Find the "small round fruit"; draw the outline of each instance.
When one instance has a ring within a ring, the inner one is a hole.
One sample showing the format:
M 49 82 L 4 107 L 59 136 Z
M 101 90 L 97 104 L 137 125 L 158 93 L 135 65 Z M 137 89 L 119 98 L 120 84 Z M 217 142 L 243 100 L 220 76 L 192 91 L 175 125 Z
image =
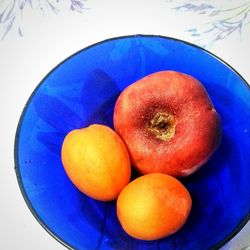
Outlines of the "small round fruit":
M 121 190 L 129 183 L 131 174 L 131 168 L 129 156 L 126 147 L 120 137 L 109 127 L 102 125 L 95 124 L 86 128 L 73 130 L 65 138 L 62 147 L 61 153 L 63 165 L 68 176 L 76 187 L 85 194 L 97 200 L 108 201 L 116 199 Z
M 118 197 L 117 204 L 117 216 L 124 230 L 132 237 L 143 240 L 156 240 L 165 237 L 174 233 L 182 227 L 188 218 L 192 204 L 191 196 L 187 190 L 178 180 L 171 176 L 159 173 L 152 173 L 140 177 L 129 183 L 122 191 Z
M 116 102 L 114 114 L 114 124 L 116 132 L 121 136 L 129 151 L 132 163 L 142 174 L 155 172 L 159 172 L 175 176 L 187 176 L 194 172 L 207 161 L 219 145 L 221 137 L 221 126 L 220 119 L 205 89 L 199 81 L 188 75 L 179 72 L 171 71 L 162 71 L 150 75 L 142 79 L 127 87 L 121 94 Z

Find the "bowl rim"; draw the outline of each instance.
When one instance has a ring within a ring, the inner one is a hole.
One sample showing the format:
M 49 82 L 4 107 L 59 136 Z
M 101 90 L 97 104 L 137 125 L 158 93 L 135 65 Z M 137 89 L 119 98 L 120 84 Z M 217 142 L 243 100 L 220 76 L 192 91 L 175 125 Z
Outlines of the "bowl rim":
M 141 34 L 136 34 L 134 35 L 127 35 L 114 37 L 106 39 L 100 41 L 87 46 L 79 50 L 66 58 L 50 70 L 42 80 L 38 84 L 32 92 L 25 104 L 21 113 L 17 126 L 14 141 L 14 169 L 19 187 L 24 200 L 30 211 L 37 221 L 42 227 L 46 231 L 55 239 L 65 247 L 71 250 L 76 250 L 77 248 L 73 246 L 54 232 L 43 220 L 34 208 L 28 196 L 23 183 L 20 172 L 18 152 L 19 140 L 20 132 L 24 117 L 31 101 L 39 88 L 50 75 L 58 68 L 67 61 L 79 54 L 91 48 L 110 41 L 119 40 L 129 38 L 160 38 L 177 42 L 182 43 L 189 46 L 202 51 L 214 58 L 223 64 L 236 74 L 249 89 L 250 91 L 250 86 L 244 78 L 230 65 L 225 61 L 216 55 L 204 48 L 192 43 L 178 38 L 161 35 Z M 210 247 L 210 249 L 215 250 L 220 248 L 230 241 L 231 239 L 235 237 L 238 233 L 247 223 L 250 219 L 250 210 L 245 217 L 240 220 L 238 224 L 232 232 L 227 235 L 224 239 L 220 241 L 215 245 Z

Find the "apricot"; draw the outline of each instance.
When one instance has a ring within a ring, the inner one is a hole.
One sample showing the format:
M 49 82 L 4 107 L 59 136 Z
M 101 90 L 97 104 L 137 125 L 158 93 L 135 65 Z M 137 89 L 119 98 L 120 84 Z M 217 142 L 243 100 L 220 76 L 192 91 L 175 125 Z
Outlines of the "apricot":
M 62 146 L 61 157 L 64 168 L 69 178 L 78 189 L 85 194 L 97 200 L 108 201 L 116 199 L 121 190 L 129 183 L 131 174 L 131 168 L 129 156 L 126 147 L 120 137 L 109 127 L 102 125 L 95 124 L 88 127 L 71 131 L 65 138 Z
M 205 88 L 198 80 L 193 77 L 183 73 L 174 71 L 160 71 L 147 76 L 137 81 L 126 88 L 118 98 L 115 106 L 114 115 L 114 126 L 117 133 L 121 136 L 127 147 L 133 164 L 141 174 L 159 172 L 178 177 L 183 176 L 187 176 L 193 173 L 206 163 L 220 144 L 222 131 L 220 118 L 213 105 Z
M 170 235 L 176 232 L 183 226 L 187 219 L 191 210 L 192 202 L 191 197 L 187 189 L 174 177 L 160 173 L 152 173 L 140 177 L 132 181 L 123 189 L 118 197 L 117 204 L 117 217 L 126 233 L 135 238 L 143 240 L 156 240 Z

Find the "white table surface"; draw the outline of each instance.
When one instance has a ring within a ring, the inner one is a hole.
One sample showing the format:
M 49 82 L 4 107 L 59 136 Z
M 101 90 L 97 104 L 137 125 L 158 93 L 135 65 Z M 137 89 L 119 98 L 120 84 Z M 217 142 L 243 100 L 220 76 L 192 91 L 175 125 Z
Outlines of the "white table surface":
M 9 250 L 23 249 L 28 250 L 60 250 L 67 249 L 51 237 L 38 223 L 32 215 L 24 201 L 18 186 L 14 170 L 14 159 L 13 155 L 15 131 L 22 110 L 28 98 L 36 86 L 47 73 L 65 58 L 88 45 L 108 38 L 126 35 L 141 34 L 151 34 L 168 36 L 182 39 L 204 47 L 227 62 L 243 76 L 248 83 L 250 83 L 250 70 L 249 66 L 250 50 L 250 1 L 229 0 L 225 1 L 206 0 L 202 1 L 194 0 L 105 0 L 0 0 L 0 106 L 1 116 L 0 131 L 1 135 L 0 152 L 1 161 L 0 174 L 0 249 Z M 250 245 L 250 227 L 249 222 L 237 236 L 224 246 L 222 250 L 240 250 Z

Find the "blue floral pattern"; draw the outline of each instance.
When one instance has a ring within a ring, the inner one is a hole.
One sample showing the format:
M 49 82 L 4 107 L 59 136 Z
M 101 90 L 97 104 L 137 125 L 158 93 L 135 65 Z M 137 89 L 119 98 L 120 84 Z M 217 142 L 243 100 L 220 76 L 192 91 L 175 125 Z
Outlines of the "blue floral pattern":
M 250 9 L 250 0 L 230 2 L 226 1 L 204 0 L 196 1 L 198 0 L 182 0 L 178 1 L 168 0 L 169 1 L 163 0 L 166 4 L 166 8 L 170 8 L 177 13 L 187 12 L 192 13 L 195 15 L 202 15 L 210 20 L 205 23 L 195 26 L 185 30 L 194 43 L 203 47 L 209 48 L 216 42 L 234 34 L 241 37 L 243 33 L 249 27 L 250 19 L 249 15 Z M 83 13 L 86 8 L 86 0 L 26 0 L 3 0 L 0 4 L 0 39 L 4 39 L 10 31 L 17 32 L 20 37 L 23 37 L 24 33 L 21 21 L 25 13 L 24 12 L 29 8 L 33 10 L 39 10 L 41 15 L 60 14 L 61 10 L 61 4 L 66 2 L 68 11 L 74 11 L 78 13 Z
M 64 0 L 14 0 L 8 1 L 3 0 L 0 4 L 0 39 L 4 39 L 7 34 L 16 27 L 17 33 L 18 31 L 19 36 L 23 37 L 23 31 L 22 26 L 19 21 L 23 19 L 22 18 L 26 9 L 30 8 L 33 10 L 39 10 L 41 15 L 58 14 L 60 13 L 60 3 L 66 1 Z M 82 13 L 85 8 L 85 0 L 67 0 L 69 10 L 78 12 Z
M 192 37 L 197 38 L 193 40 L 197 44 L 203 47 L 208 47 L 212 46 L 214 42 L 224 39 L 229 36 L 233 33 L 237 31 L 240 36 L 242 33 L 249 26 L 250 20 L 250 1 L 246 1 L 233 7 L 228 7 L 228 3 L 221 6 L 217 6 L 219 1 L 184 1 L 184 3 L 173 8 L 178 12 L 183 11 L 188 12 L 192 12 L 201 15 L 205 15 L 210 19 L 206 24 L 188 29 L 187 32 L 189 32 Z

